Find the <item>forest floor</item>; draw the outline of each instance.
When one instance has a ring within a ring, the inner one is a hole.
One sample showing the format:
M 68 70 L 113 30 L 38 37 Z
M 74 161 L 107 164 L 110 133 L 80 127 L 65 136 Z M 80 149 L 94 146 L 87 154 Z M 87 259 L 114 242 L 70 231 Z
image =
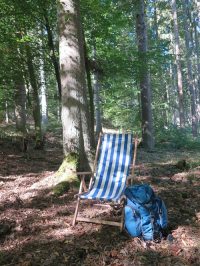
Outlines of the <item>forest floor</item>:
M 168 209 L 169 222 L 168 233 L 172 233 L 174 240 L 169 242 L 165 237 L 160 243 L 145 242 L 137 238 L 129 238 L 126 233 L 120 233 L 118 228 L 93 224 L 79 223 L 73 228 L 71 224 L 76 203 L 74 196 L 78 190 L 74 188 L 58 198 L 46 189 L 33 189 L 31 186 L 47 176 L 53 175 L 58 168 L 62 160 L 62 148 L 57 139 L 49 133 L 47 137 L 45 152 L 31 150 L 29 156 L 20 152 L 11 142 L 0 140 L 0 265 L 26 266 L 37 265 L 51 265 L 55 266 L 70 265 L 79 265 L 98 266 L 109 265 L 115 266 L 160 265 L 200 265 L 200 152 L 185 150 L 164 150 L 158 149 L 151 153 L 145 152 L 141 149 L 138 150 L 136 176 L 136 182 L 145 182 L 150 184 L 165 202 Z M 85 204 L 81 212 L 90 216 L 95 216 L 95 206 Z M 187 160 L 186 170 L 180 163 L 176 163 L 181 160 Z M 104 209 L 100 209 L 101 216 L 109 215 Z

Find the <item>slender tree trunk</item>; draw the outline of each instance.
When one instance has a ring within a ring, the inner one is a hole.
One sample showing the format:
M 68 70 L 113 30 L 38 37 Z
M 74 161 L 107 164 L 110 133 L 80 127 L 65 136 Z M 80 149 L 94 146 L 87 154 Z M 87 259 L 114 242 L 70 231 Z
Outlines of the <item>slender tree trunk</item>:
M 92 85 L 91 74 L 88 58 L 86 43 L 84 40 L 84 47 L 85 61 L 86 75 L 87 79 L 87 83 L 89 99 L 90 115 L 91 132 L 92 131 L 91 133 L 93 137 L 94 135 L 94 97 Z
M 47 100 L 47 95 L 46 82 L 45 75 L 44 60 L 43 45 L 43 37 L 40 42 L 40 47 L 41 53 L 40 51 L 39 65 L 39 69 L 40 85 L 39 96 L 40 100 L 41 112 L 41 118 L 42 134 L 44 135 L 46 131 L 46 129 L 48 122 L 48 117 Z M 41 30 L 39 29 L 41 33 L 41 36 L 44 37 L 44 33 L 42 29 Z
M 163 73 L 165 75 L 167 74 L 163 71 L 162 71 L 158 74 L 162 75 L 160 77 L 160 82 L 163 89 L 163 108 L 162 112 L 163 112 L 162 122 L 163 126 L 167 126 L 169 121 L 168 116 L 169 118 L 168 101 L 168 93 L 167 82 L 165 82 L 166 78 L 163 77 Z M 153 10 L 154 8 L 153 15 L 153 21 L 154 19 L 153 28 L 153 37 L 157 44 L 159 43 L 159 32 L 157 16 L 157 1 L 155 0 L 153 0 Z
M 177 15 L 176 0 L 171 0 L 172 11 L 174 27 L 174 47 L 176 60 L 177 74 L 178 90 L 179 108 L 180 127 L 184 127 L 184 112 L 183 95 L 183 87 L 182 76 L 182 72 L 180 56 L 180 46 L 179 37 L 178 20 Z
M 56 55 L 56 52 L 53 40 L 53 36 L 49 21 L 48 16 L 46 12 L 46 10 L 44 10 L 44 14 L 45 24 L 46 29 L 48 38 L 48 43 L 50 51 L 50 56 L 54 67 L 55 75 L 57 83 L 59 96 L 59 97 L 61 101 L 61 83 L 60 72 L 58 59 Z
M 40 74 L 40 96 L 41 114 L 41 123 L 43 135 L 46 131 L 46 129 L 48 121 L 47 107 L 46 86 L 45 78 L 44 63 L 43 58 L 40 58 L 40 70 L 39 68 Z
M 199 34 L 197 29 L 197 25 L 196 18 L 197 13 L 195 11 L 193 21 L 194 32 L 195 48 L 196 59 L 197 67 L 197 82 L 199 97 L 199 104 L 200 102 L 200 51 L 199 40 L 199 36 L 198 36 Z
M 36 138 L 35 147 L 37 149 L 42 149 L 43 147 L 43 140 L 41 122 L 41 114 L 40 107 L 39 92 L 39 88 L 38 83 L 36 77 L 35 71 L 33 63 L 33 59 L 29 45 L 26 45 L 27 59 L 27 63 L 30 81 L 33 93 L 33 115 L 35 126 L 35 134 Z
M 90 129 L 89 125 L 90 119 L 88 111 L 85 74 L 85 69 L 83 41 L 79 10 L 79 0 L 59 0 L 59 41 L 60 69 L 61 77 L 62 99 L 62 114 L 63 136 L 63 143 L 64 155 L 69 158 L 73 154 L 77 157 L 79 162 L 82 163 L 86 161 L 90 161 L 91 147 Z
M 187 14 L 187 7 L 188 3 L 187 0 L 185 0 L 183 1 L 184 21 L 184 30 L 185 36 L 186 54 L 187 72 L 187 74 L 189 89 L 191 97 L 191 106 L 192 124 L 192 132 L 194 137 L 198 136 L 197 135 L 197 123 L 196 104 L 196 100 L 195 89 L 193 80 L 192 69 L 192 64 L 191 60 L 192 56 L 192 46 L 191 48 L 192 41 L 191 36 L 189 30 L 189 26 Z
M 95 113 L 96 129 L 96 137 L 98 137 L 100 132 L 102 132 L 102 126 L 101 117 L 100 102 L 100 98 L 99 94 L 100 90 L 100 75 L 98 71 L 95 71 L 94 74 L 93 86 L 94 90 L 94 97 Z
M 101 82 L 100 79 L 102 71 L 99 68 L 97 61 L 96 41 L 96 40 L 94 37 L 93 52 L 94 67 L 93 70 L 93 82 L 94 100 L 95 116 L 96 128 L 96 132 L 95 130 L 96 136 L 97 141 L 99 135 L 101 131 L 102 133 L 102 123 L 101 116 L 100 99 L 100 87 Z
M 8 107 L 8 103 L 6 100 L 5 105 L 5 121 L 7 125 L 9 122 L 9 112 Z
M 136 25 L 136 29 L 138 45 L 138 49 L 139 61 L 141 65 L 139 75 L 140 73 L 140 85 L 141 95 L 142 117 L 142 135 L 144 147 L 151 150 L 154 146 L 153 125 L 152 117 L 151 100 L 151 92 L 149 72 L 148 66 L 147 53 L 148 49 L 147 48 L 147 35 L 144 11 L 145 13 L 144 5 L 144 1 L 142 0 L 137 0 Z
M 85 151 L 87 155 L 90 165 L 93 166 L 93 149 L 95 145 L 94 134 L 94 129 L 91 129 L 91 120 L 88 102 L 87 97 L 87 93 L 86 74 L 86 70 L 85 66 L 86 66 L 85 62 L 84 43 L 85 42 L 84 37 L 83 27 L 82 27 L 80 11 L 80 1 L 78 0 L 74 0 L 77 11 L 77 30 L 79 43 L 80 55 L 80 67 L 81 71 L 80 75 L 82 86 L 83 98 L 82 96 L 83 102 L 83 104 L 81 110 L 81 117 L 83 133 L 84 145 Z
M 157 15 L 157 6 L 156 2 L 158 1 L 154 0 L 153 0 L 154 14 L 154 26 L 155 38 L 158 42 L 158 30 Z
M 18 72 L 18 76 L 15 81 L 15 111 L 16 127 L 17 131 L 19 131 L 22 135 L 24 138 L 26 134 L 26 110 L 25 106 L 26 100 L 26 94 L 25 85 L 22 74 Z
M 197 69 L 197 82 L 198 86 L 199 98 L 199 103 L 200 101 L 200 56 L 199 49 L 200 49 L 198 37 L 197 27 L 195 25 L 195 39 L 196 53 Z

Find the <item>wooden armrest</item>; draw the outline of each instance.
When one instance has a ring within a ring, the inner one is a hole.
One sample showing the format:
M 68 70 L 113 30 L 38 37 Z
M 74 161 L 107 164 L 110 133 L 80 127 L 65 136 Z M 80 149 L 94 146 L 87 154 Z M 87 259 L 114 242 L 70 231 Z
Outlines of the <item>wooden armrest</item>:
M 85 192 L 79 193 L 74 195 L 74 198 L 77 198 L 87 192 L 88 191 L 83 191 Z
M 93 172 L 76 172 L 77 175 L 89 175 L 93 174 Z
M 127 179 L 127 181 L 133 179 L 135 177 L 133 176 L 128 176 Z

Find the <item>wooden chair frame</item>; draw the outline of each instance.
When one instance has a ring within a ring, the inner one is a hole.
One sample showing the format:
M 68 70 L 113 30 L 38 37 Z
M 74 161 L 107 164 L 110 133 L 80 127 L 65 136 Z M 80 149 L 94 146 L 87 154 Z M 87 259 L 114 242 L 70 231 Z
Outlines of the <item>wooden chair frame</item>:
M 109 225 L 116 226 L 120 227 L 121 232 L 123 230 L 124 218 L 124 210 L 125 200 L 126 200 L 125 196 L 122 197 L 121 202 L 123 206 L 121 221 L 122 222 L 118 222 L 103 220 L 96 218 L 87 218 L 78 216 L 78 212 L 81 199 L 80 200 L 80 195 L 90 190 L 91 188 L 94 177 L 94 174 L 96 170 L 99 153 L 100 146 L 102 133 L 101 134 L 100 132 L 96 151 L 93 169 L 93 172 L 77 172 L 77 175 L 80 176 L 81 181 L 80 185 L 79 192 L 75 197 L 78 197 L 76 206 L 73 220 L 72 224 L 74 227 L 77 221 L 86 222 Z M 139 137 L 135 136 L 134 141 L 134 150 L 132 164 L 130 167 L 131 171 L 131 175 L 128 176 L 126 181 L 127 185 L 131 184 L 132 186 L 133 182 L 135 168 L 136 158 L 138 142 L 138 138 Z M 89 184 L 88 189 L 87 188 L 85 180 L 85 176 L 87 176 L 87 174 L 91 176 Z M 101 205 L 104 206 L 111 206 L 109 205 Z

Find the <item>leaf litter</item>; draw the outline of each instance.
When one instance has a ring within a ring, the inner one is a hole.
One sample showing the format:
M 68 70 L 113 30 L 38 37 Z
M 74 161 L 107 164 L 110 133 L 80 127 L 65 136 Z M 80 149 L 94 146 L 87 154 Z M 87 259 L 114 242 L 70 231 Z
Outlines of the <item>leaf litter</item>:
M 47 189 L 42 188 L 30 189 L 34 184 L 47 177 L 53 175 L 58 168 L 62 160 L 62 148 L 58 145 L 50 145 L 47 138 L 47 145 L 45 153 L 40 153 L 33 151 L 29 159 L 14 148 L 1 144 L 0 165 L 0 265 L 26 266 L 37 265 L 92 265 L 130 266 L 145 265 L 200 265 L 200 168 L 198 164 L 199 154 L 187 151 L 170 151 L 158 150 L 152 154 L 139 149 L 138 153 L 135 183 L 148 182 L 165 202 L 168 209 L 169 225 L 164 237 L 160 243 L 146 242 L 138 238 L 130 238 L 125 232 L 120 233 L 118 228 L 93 224 L 79 223 L 73 228 L 71 224 L 76 203 L 74 196 L 78 191 L 73 188 L 62 196 L 56 197 Z M 97 213 L 104 218 L 114 214 L 114 220 L 120 219 L 120 211 L 110 208 L 105 209 L 97 204 L 85 203 L 81 209 L 82 216 L 95 217 Z M 180 169 L 180 160 L 184 160 L 193 166 L 186 169 Z

